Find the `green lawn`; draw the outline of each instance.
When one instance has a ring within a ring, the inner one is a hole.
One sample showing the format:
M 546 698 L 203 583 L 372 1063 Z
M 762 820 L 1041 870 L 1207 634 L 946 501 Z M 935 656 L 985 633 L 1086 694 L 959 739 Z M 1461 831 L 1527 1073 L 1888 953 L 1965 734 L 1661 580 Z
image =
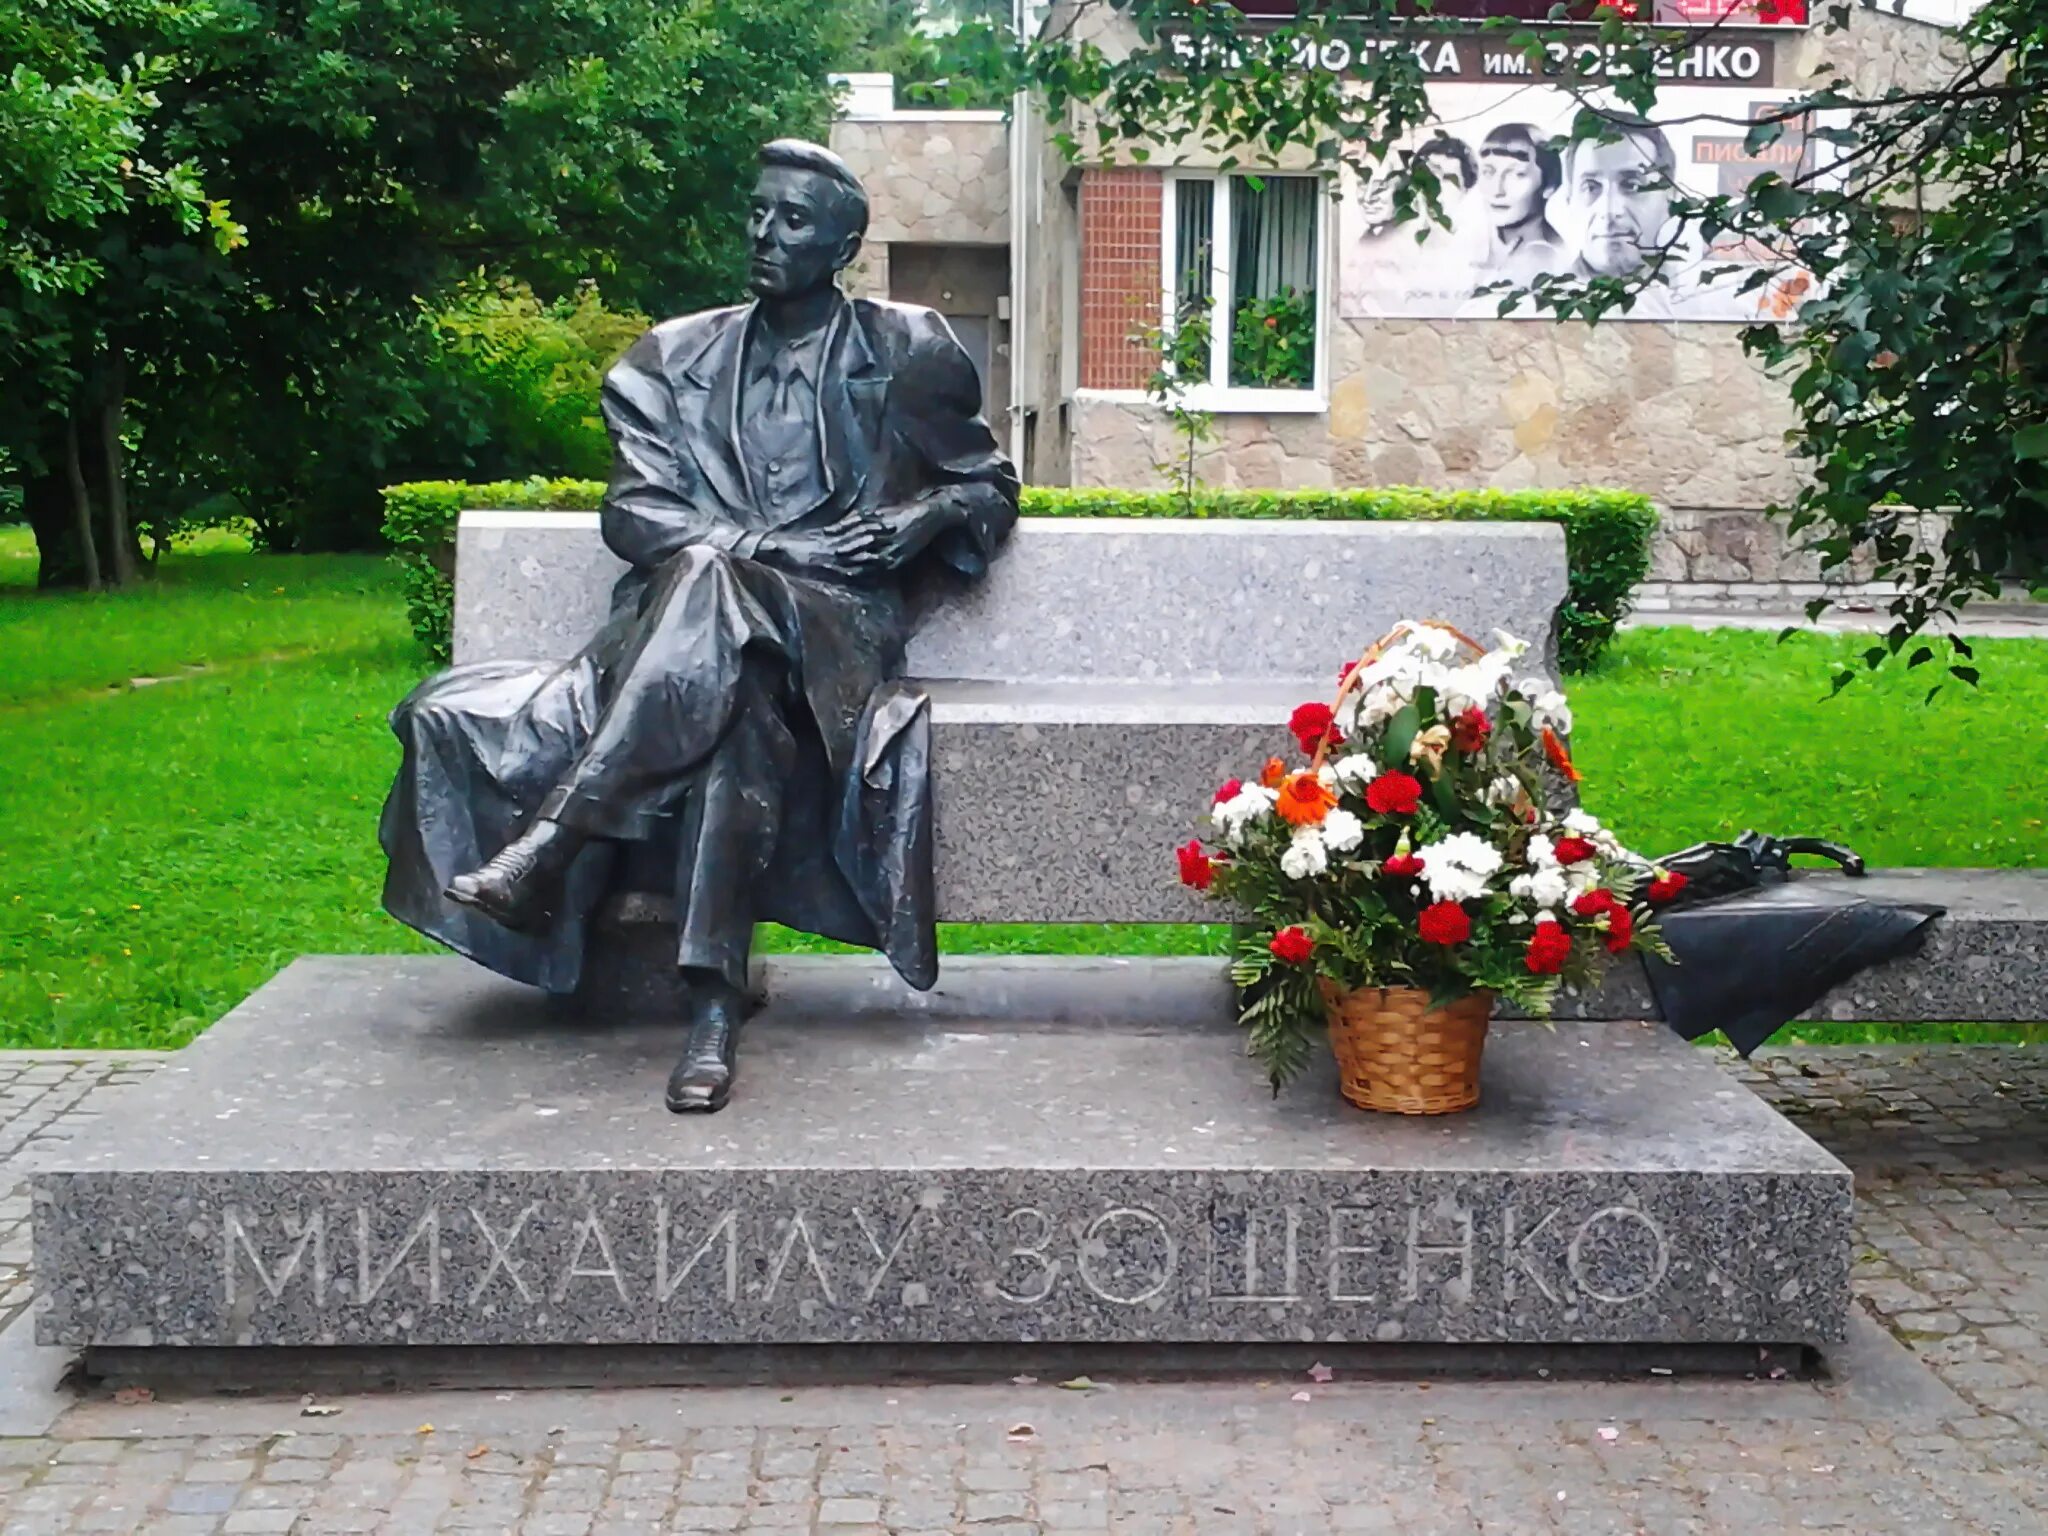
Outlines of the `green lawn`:
M 221 536 L 169 557 L 153 585 L 116 596 L 37 596 L 23 531 L 0 528 L 0 1042 L 0 1046 L 171 1046 L 190 1038 L 298 953 L 418 950 L 427 946 L 380 913 L 375 817 L 396 758 L 384 715 L 426 666 L 406 631 L 391 566 L 376 556 L 277 557 L 253 554 Z M 1625 636 L 1599 675 L 1577 680 L 1577 748 L 1590 804 L 1646 853 L 1749 827 L 1840 836 L 1878 863 L 2048 865 L 2040 786 L 2048 776 L 2048 644 L 1985 644 L 1981 690 L 1950 689 L 1924 709 L 1922 679 L 1867 682 L 1828 702 L 1825 660 L 1859 642 L 1811 638 L 1781 647 L 1766 635 L 1642 631 Z M 949 949 L 1199 952 L 1221 944 L 1222 929 L 1068 927 L 949 929 Z M 1831 1025 L 1814 1038 L 2033 1037 L 2012 1029 L 1906 1030 Z

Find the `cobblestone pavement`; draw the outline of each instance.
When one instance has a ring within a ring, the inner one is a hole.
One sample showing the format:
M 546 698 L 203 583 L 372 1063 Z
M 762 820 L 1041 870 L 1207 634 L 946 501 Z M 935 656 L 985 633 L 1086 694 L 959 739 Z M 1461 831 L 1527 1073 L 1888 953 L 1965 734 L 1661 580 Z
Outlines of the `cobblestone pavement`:
M 571 1536 L 613 1531 L 1186 1532 L 1759 1536 L 1795 1531 L 2026 1533 L 2048 1532 L 2048 1050 L 1990 1047 L 1777 1051 L 1738 1071 L 1856 1169 L 1860 1195 L 1857 1291 L 1897 1344 L 1865 1326 L 1859 1356 L 1835 1381 L 1109 1383 L 1087 1392 L 1049 1385 L 431 1393 L 337 1398 L 335 1417 L 304 1417 L 297 1400 L 77 1401 L 46 1436 L 0 1441 L 0 1536 L 50 1532 L 516 1531 Z M 1 1057 L 0 1305 L 18 1305 L 24 1204 L 17 1147 L 119 1101 L 98 1089 L 147 1069 L 130 1061 L 8 1065 Z

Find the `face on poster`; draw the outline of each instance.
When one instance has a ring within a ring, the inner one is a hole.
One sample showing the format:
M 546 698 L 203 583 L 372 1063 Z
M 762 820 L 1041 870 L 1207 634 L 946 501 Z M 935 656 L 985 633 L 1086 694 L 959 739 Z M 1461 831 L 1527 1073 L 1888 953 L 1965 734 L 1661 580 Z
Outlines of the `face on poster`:
M 1370 177 L 1346 167 L 1338 227 L 1340 313 L 1352 317 L 1496 318 L 1506 290 L 1480 291 L 1498 283 L 1528 284 L 1541 274 L 1630 277 L 1655 264 L 1657 271 L 1629 311 L 1610 318 L 1743 322 L 1790 317 L 1807 288 L 1801 274 L 1788 271 L 1745 293 L 1744 272 L 1719 276 L 1718 268 L 1752 268 L 1768 254 L 1725 242 L 1710 250 L 1672 215 L 1673 186 L 1698 195 L 1733 192 L 1766 169 L 1788 179 L 1810 168 L 1813 147 L 1795 127 L 1760 153 L 1744 150 L 1745 122 L 1787 100 L 1787 92 L 1670 86 L 1659 92 L 1658 123 L 1629 128 L 1615 143 L 1568 142 L 1580 101 L 1562 89 L 1522 85 L 1440 84 L 1429 91 L 1438 122 L 1408 140 Z M 1435 172 L 1447 227 L 1431 227 L 1423 218 L 1394 222 L 1397 179 L 1418 160 Z M 1536 318 L 1541 312 L 1526 303 L 1514 313 Z

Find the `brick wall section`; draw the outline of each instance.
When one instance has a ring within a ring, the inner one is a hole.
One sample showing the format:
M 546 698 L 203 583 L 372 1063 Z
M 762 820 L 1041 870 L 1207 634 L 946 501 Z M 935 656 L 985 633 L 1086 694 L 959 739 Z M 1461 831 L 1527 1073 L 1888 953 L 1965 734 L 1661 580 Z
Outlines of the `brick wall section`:
M 1161 182 L 1158 172 L 1143 169 L 1111 168 L 1084 171 L 1080 184 L 1081 277 L 1080 386 L 1095 389 L 1141 389 L 1155 369 L 1155 354 L 1131 333 L 1140 326 L 1157 326 L 1161 318 Z

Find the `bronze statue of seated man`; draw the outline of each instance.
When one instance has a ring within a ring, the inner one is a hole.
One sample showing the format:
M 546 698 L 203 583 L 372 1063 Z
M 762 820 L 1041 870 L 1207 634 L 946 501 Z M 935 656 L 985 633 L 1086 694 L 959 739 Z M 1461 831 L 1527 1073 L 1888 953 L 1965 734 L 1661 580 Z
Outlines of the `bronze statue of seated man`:
M 567 993 L 580 981 L 585 930 L 624 855 L 673 859 L 679 963 L 690 997 L 689 1038 L 666 1091 L 672 1111 L 717 1111 L 732 1091 L 753 925 L 767 919 L 883 950 L 912 986 L 930 987 L 937 970 L 930 858 L 929 723 L 923 699 L 899 683 L 913 588 L 922 581 L 978 578 L 1016 519 L 1017 478 L 983 418 L 976 370 L 942 318 L 925 308 L 843 297 L 836 278 L 861 249 L 867 196 L 847 164 L 819 145 L 783 140 L 765 146 L 750 219 L 752 303 L 665 321 L 640 338 L 605 379 L 602 405 L 616 460 L 600 514 L 605 543 L 631 567 L 616 585 L 609 623 L 567 664 L 486 663 L 457 667 L 425 682 L 393 711 L 404 759 L 382 819 L 387 909 L 401 921 L 512 978 Z

